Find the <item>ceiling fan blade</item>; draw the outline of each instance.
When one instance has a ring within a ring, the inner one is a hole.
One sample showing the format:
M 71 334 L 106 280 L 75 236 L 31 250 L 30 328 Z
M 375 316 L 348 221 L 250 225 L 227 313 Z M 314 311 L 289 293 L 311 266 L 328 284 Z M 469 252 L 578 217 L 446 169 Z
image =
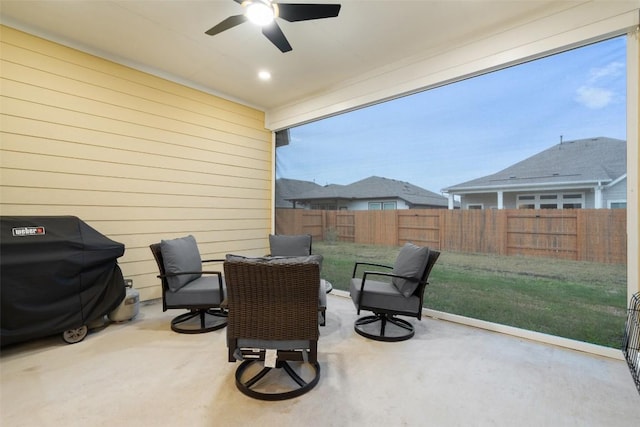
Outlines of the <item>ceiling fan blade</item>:
M 284 53 L 293 50 L 282 31 L 275 21 L 270 24 L 266 26 L 262 27 L 262 33 L 277 47 Z
M 246 21 L 247 19 L 245 15 L 235 15 L 229 17 L 213 27 L 205 32 L 207 34 L 212 36 L 234 27 Z
M 309 20 L 326 18 L 337 17 L 339 13 L 341 6 L 340 4 L 299 4 L 277 3 L 279 10 L 279 17 L 287 21 L 292 22 Z

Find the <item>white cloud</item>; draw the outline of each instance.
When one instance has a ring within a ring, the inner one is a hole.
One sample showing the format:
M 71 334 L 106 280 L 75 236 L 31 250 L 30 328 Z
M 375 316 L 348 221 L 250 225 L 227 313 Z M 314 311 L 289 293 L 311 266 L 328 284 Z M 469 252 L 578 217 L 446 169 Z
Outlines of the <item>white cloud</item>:
M 577 91 L 577 95 L 576 100 L 580 103 L 591 109 L 600 109 L 605 107 L 613 101 L 614 94 L 612 91 L 605 89 L 596 87 L 582 86 Z
M 620 62 L 613 62 L 601 68 L 591 68 L 588 81 L 589 84 L 593 84 L 600 80 L 605 79 L 609 77 L 616 77 L 622 74 L 624 68 L 624 64 Z
M 624 71 L 625 67 L 624 63 L 615 61 L 608 64 L 604 67 L 591 69 L 585 85 L 579 87 L 576 92 L 576 101 L 591 109 L 601 109 L 613 102 L 616 94 L 611 90 L 601 87 L 609 85 L 612 79 L 620 76 Z

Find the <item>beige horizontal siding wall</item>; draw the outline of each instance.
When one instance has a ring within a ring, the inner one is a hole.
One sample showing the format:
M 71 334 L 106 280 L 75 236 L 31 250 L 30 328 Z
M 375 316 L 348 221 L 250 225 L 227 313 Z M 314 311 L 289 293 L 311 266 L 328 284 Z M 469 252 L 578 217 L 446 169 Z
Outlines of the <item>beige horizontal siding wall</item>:
M 218 258 L 227 253 L 262 254 L 268 252 L 267 235 L 271 228 L 272 133 L 264 128 L 264 113 L 16 30 L 0 26 L 0 118 L 0 214 L 5 215 L 75 215 L 112 239 L 125 244 L 126 250 L 120 262 L 125 277 L 132 278 L 143 300 L 160 297 L 158 271 L 148 246 L 163 239 L 192 234 L 196 237 L 203 258 Z

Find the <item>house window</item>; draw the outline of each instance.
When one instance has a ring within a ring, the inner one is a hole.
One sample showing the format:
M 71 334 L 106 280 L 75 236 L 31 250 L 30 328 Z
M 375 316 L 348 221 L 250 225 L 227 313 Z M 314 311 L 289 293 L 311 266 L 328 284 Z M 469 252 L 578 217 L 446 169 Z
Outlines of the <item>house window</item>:
M 311 209 L 314 210 L 337 210 L 337 206 L 336 204 L 324 203 L 312 203 L 311 205 Z
M 558 195 L 556 194 L 542 194 L 544 195 L 540 195 L 540 209 L 557 209 L 557 203 Z
M 610 200 L 612 201 L 608 201 L 608 208 L 611 209 L 625 209 L 627 206 L 627 202 L 624 200 Z
M 393 201 L 389 201 L 391 202 L 369 202 L 368 205 L 368 210 L 393 210 L 397 209 L 397 202 Z
M 520 209 L 535 209 L 535 203 L 531 203 L 535 201 L 535 196 L 533 195 L 519 195 L 517 198 L 517 208 Z
M 468 204 L 467 207 L 467 209 L 472 210 L 481 210 L 483 209 L 483 205 L 481 204 Z
M 517 198 L 517 209 L 579 209 L 584 208 L 584 204 L 585 202 L 583 193 L 570 193 L 564 194 L 561 193 L 557 194 L 540 194 L 518 195 Z
M 580 209 L 584 207 L 584 194 L 565 194 L 561 197 L 563 198 L 562 209 Z

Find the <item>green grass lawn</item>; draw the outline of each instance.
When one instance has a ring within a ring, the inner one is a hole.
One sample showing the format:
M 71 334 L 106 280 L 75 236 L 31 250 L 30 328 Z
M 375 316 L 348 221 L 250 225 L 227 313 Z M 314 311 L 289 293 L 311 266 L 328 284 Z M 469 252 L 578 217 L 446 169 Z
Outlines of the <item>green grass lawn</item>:
M 431 273 L 425 296 L 425 307 L 446 312 L 616 348 L 620 348 L 626 317 L 627 288 L 626 277 L 626 266 L 518 256 L 511 257 L 482 254 L 468 254 L 443 252 Z M 313 242 L 314 253 L 324 255 L 322 276 L 333 284 L 336 289 L 347 290 L 355 261 L 376 262 L 392 265 L 399 251 L 399 247 L 391 247 L 343 243 Z

